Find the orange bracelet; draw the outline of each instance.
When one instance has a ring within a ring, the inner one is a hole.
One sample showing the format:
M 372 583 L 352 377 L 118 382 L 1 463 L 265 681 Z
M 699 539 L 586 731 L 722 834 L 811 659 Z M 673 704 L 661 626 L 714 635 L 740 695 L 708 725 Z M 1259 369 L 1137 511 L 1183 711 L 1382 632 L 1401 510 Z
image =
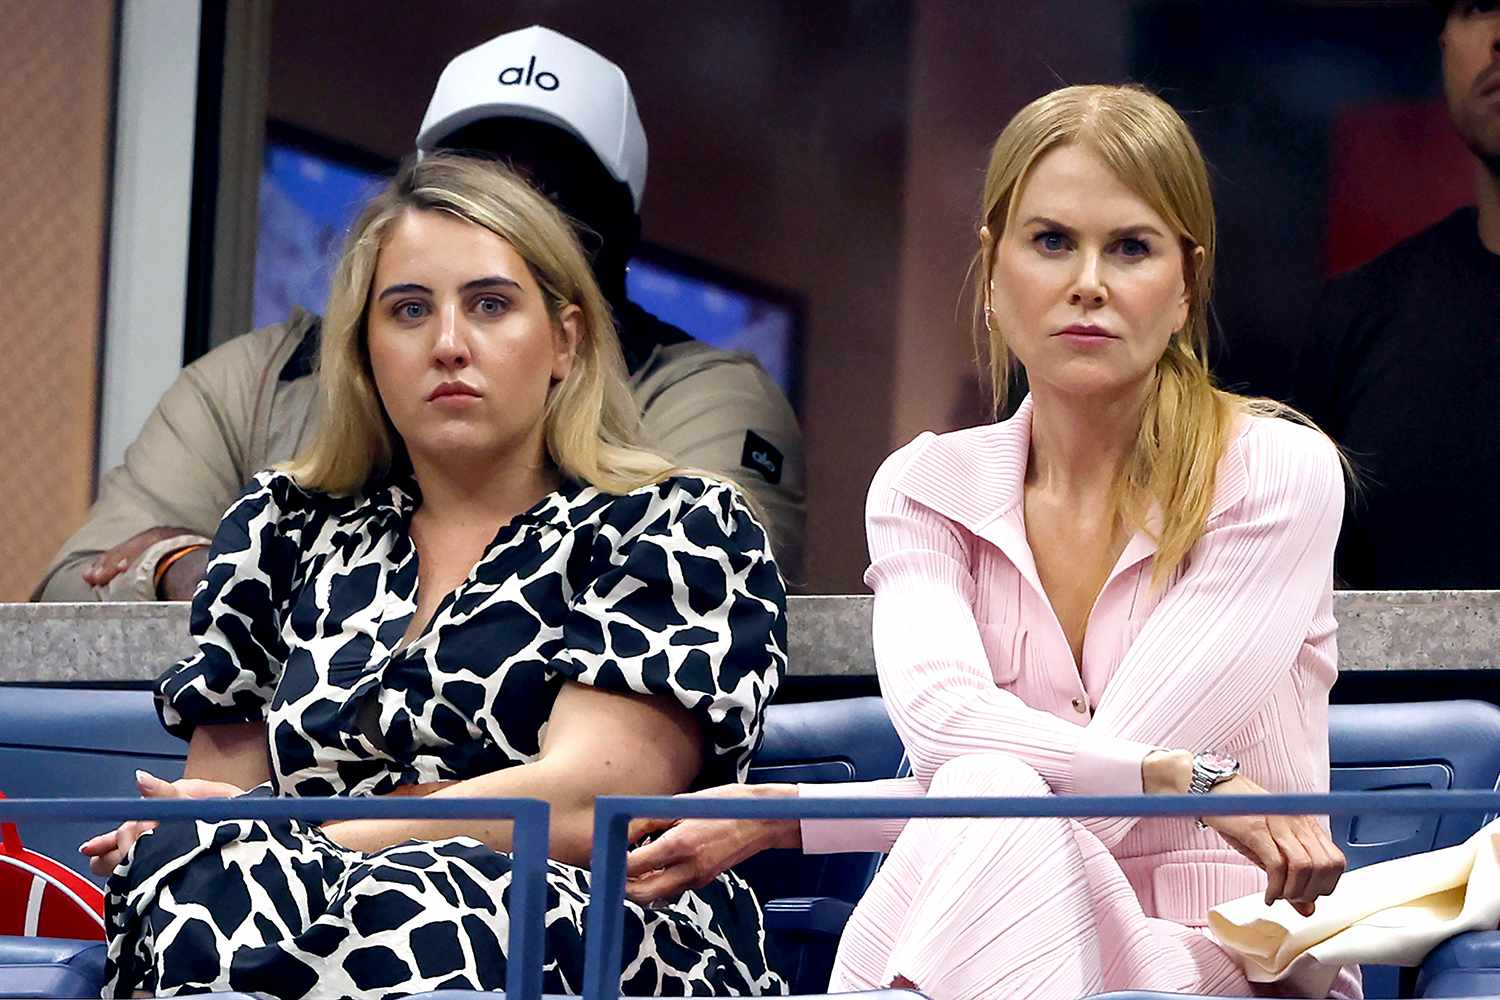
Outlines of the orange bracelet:
M 174 563 L 190 553 L 209 547 L 203 543 L 195 543 L 176 550 L 159 560 L 154 573 L 153 590 L 158 599 L 162 598 L 161 587 L 167 573 Z

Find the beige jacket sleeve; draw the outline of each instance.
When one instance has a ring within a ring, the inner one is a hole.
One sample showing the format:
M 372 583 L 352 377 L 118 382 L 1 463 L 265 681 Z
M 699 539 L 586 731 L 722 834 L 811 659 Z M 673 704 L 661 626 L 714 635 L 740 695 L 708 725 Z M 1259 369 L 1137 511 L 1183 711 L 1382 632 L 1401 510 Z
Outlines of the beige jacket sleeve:
M 278 373 L 306 329 L 299 323 L 266 327 L 223 344 L 182 371 L 149 416 L 139 436 L 128 446 L 123 463 L 102 475 L 97 499 L 82 526 L 67 540 L 33 592 L 33 601 L 154 601 L 153 582 L 155 565 L 166 553 L 194 541 L 209 542 L 225 509 L 263 462 L 264 424 Z M 172 526 L 184 529 L 183 534 L 150 547 L 135 564 L 104 587 L 89 586 L 81 575 L 87 563 L 99 554 L 147 529 Z
M 796 590 L 803 581 L 802 557 L 805 522 L 805 482 L 802 436 L 795 413 L 783 394 L 754 356 L 715 349 L 695 341 L 661 348 L 632 382 L 643 416 L 643 442 L 683 466 L 725 475 L 749 493 L 772 543 L 775 559 L 790 589 Z

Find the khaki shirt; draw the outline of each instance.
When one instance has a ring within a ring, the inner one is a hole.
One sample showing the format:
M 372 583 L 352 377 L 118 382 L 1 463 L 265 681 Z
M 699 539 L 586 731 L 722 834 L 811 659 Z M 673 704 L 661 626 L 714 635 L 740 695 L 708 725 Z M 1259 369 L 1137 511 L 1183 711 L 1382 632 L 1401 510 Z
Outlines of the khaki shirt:
M 235 338 L 185 368 L 166 392 L 127 451 L 123 463 L 102 476 L 98 497 L 83 526 L 67 540 L 33 593 L 33 601 L 154 601 L 154 572 L 159 559 L 187 544 L 210 541 L 225 510 L 255 472 L 293 457 L 310 439 L 320 401 L 315 374 L 282 381 L 279 376 L 318 319 L 300 310 L 288 321 Z M 643 415 L 643 443 L 681 465 L 728 476 L 753 497 L 784 575 L 793 586 L 801 581 L 805 502 L 801 431 L 789 403 L 752 355 L 720 350 L 695 340 L 658 346 L 629 381 Z M 103 587 L 92 587 L 81 578 L 84 568 L 101 553 L 143 531 L 162 526 L 179 526 L 185 533 L 150 546 L 134 564 Z

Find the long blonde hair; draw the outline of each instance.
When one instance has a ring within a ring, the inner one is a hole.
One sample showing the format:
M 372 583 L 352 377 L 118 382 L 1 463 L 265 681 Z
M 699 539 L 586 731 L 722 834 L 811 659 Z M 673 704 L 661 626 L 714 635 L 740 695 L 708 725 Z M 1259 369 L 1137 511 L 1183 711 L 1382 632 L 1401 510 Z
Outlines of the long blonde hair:
M 1090 85 L 1061 88 L 1030 103 L 1011 120 L 992 147 L 980 209 L 980 221 L 996 236 L 981 247 L 975 266 L 976 329 L 987 331 L 988 363 L 996 414 L 1003 412 L 1015 360 L 1000 324 L 991 320 L 988 288 L 1000 235 L 1012 223 L 1016 196 L 1034 164 L 1050 150 L 1071 143 L 1089 148 L 1173 229 L 1182 247 L 1189 306 L 1184 328 L 1173 333 L 1151 379 L 1135 444 L 1112 494 L 1115 512 L 1131 530 L 1148 530 L 1147 519 L 1154 503 L 1162 514 L 1152 586 L 1164 585 L 1202 534 L 1212 502 L 1217 467 L 1239 415 L 1287 416 L 1312 426 L 1304 416 L 1273 400 L 1243 397 L 1217 388 L 1208 366 L 1210 300 L 1216 244 L 1215 212 L 1204 158 L 1185 122 L 1166 102 L 1138 86 Z
M 509 243 L 527 265 L 555 322 L 566 305 L 576 305 L 582 312 L 582 330 L 571 373 L 551 388 L 543 416 L 547 454 L 563 475 L 616 495 L 662 480 L 678 471 L 669 461 L 637 445 L 640 415 L 628 386 L 621 348 L 610 312 L 572 227 L 553 204 L 500 164 L 437 153 L 404 165 L 390 183 L 366 205 L 349 233 L 333 278 L 322 331 L 319 372 L 323 411 L 313 440 L 284 469 L 305 488 L 339 494 L 357 492 L 388 471 L 399 453 L 400 439 L 380 400 L 369 361 L 365 328 L 378 254 L 396 223 L 408 211 L 443 211 L 487 230 Z

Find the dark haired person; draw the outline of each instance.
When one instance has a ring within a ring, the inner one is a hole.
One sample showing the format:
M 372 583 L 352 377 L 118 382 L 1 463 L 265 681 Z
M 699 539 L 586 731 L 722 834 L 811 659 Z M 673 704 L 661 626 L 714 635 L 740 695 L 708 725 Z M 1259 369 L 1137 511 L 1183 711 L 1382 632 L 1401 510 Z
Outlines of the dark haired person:
M 625 295 L 626 266 L 640 239 L 640 211 L 647 175 L 647 143 L 628 81 L 621 69 L 584 45 L 546 28 L 536 26 L 504 34 L 453 58 L 439 79 L 417 138 L 419 150 L 450 149 L 501 158 L 581 225 L 580 236 L 618 327 L 632 393 L 643 416 L 642 441 L 685 466 L 721 472 L 744 485 L 764 517 L 783 573 L 800 581 L 804 507 L 801 431 L 790 405 L 763 367 L 748 354 L 712 348 L 646 312 Z M 290 457 L 314 432 L 320 405 L 314 370 L 319 344 L 320 317 L 299 311 L 286 322 L 238 337 L 187 367 L 165 394 L 119 466 L 105 473 L 88 520 L 62 547 L 33 593 L 33 599 L 55 601 L 187 599 L 204 573 L 210 536 L 228 504 L 256 471 Z
M 1493 0 L 1451 0 L 1437 5 L 1443 23 L 1439 39 L 1446 100 L 1453 124 L 1474 157 L 1474 202 L 1328 285 L 1309 331 L 1294 401 L 1341 445 L 1359 469 L 1362 488 L 1349 506 L 1335 564 L 1341 585 L 1356 589 L 1492 589 L 1500 586 L 1500 417 L 1500 124 L 1500 4 Z

